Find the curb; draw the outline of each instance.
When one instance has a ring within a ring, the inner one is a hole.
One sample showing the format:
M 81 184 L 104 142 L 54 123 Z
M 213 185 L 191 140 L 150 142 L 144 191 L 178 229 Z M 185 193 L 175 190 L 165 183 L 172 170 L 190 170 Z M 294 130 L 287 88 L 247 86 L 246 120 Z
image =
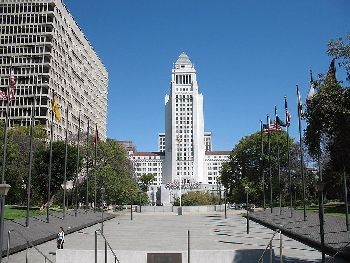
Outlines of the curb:
M 66 230 L 66 234 L 70 234 L 80 230 L 94 225 L 102 222 L 102 219 L 97 219 L 99 220 L 94 220 L 84 224 L 76 226 Z M 56 239 L 57 234 L 50 234 L 50 235 L 34 240 L 30 240 L 31 243 L 35 246 L 39 245 L 46 242 Z M 23 239 L 24 243 L 13 247 L 10 247 L 9 253 L 10 255 L 25 250 L 27 247 L 26 241 Z M 105 213 L 105 217 L 103 221 L 107 221 L 112 219 L 116 217 L 116 215 L 112 214 Z M 3 258 L 4 257 L 5 257 L 7 253 L 7 249 L 6 249 L 2 251 Z

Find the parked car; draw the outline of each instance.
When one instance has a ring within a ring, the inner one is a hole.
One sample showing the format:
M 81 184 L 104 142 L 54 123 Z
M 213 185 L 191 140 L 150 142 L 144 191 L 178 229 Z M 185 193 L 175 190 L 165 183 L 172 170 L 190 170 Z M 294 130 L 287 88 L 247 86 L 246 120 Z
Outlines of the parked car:
M 229 208 L 232 209 L 236 209 L 236 204 L 234 203 L 230 204 L 229 203 Z

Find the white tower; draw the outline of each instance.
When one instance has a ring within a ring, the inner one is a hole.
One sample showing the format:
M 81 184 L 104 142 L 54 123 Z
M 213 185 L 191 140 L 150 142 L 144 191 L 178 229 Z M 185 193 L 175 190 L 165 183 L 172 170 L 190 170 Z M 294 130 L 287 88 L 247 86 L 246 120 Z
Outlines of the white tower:
M 172 75 L 170 89 L 170 95 L 165 95 L 165 161 L 163 166 L 162 183 L 166 183 L 180 180 L 184 183 L 189 182 L 196 182 L 207 183 L 207 178 L 204 174 L 205 146 L 204 139 L 203 95 L 198 92 L 198 84 L 196 78 L 196 71 L 188 56 L 184 53 L 181 53 L 172 70 Z

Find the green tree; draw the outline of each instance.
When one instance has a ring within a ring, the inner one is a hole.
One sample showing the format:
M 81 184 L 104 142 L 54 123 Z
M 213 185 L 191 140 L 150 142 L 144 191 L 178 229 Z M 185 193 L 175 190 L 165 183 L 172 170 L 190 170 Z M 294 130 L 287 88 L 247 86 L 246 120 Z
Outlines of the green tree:
M 307 104 L 306 116 L 307 126 L 305 134 L 305 141 L 310 155 L 316 160 L 320 157 L 323 164 L 323 168 L 325 185 L 325 191 L 328 198 L 340 198 L 341 190 L 340 192 L 342 182 L 341 178 L 343 172 L 350 173 L 350 165 L 348 161 L 350 158 L 350 138 L 347 133 L 350 129 L 350 88 L 344 87 L 331 74 L 327 74 L 326 78 L 322 78 L 317 81 L 316 93 L 313 97 Z
M 149 173 L 145 174 L 142 174 L 139 180 L 140 182 L 139 184 L 141 189 L 143 192 L 147 192 L 149 187 L 153 182 L 155 178 L 153 174 Z
M 256 204 L 261 205 L 263 200 L 262 186 L 261 161 L 261 146 L 260 131 L 241 139 L 231 152 L 228 162 L 223 165 L 221 173 L 221 180 L 223 184 L 228 190 L 228 197 L 230 202 L 245 202 L 245 186 L 249 186 L 251 199 Z M 288 195 L 288 189 L 287 154 L 287 150 L 286 133 L 281 131 L 276 133 L 271 133 L 271 171 L 273 183 L 274 202 L 277 202 L 279 190 L 278 179 L 278 172 L 277 149 L 279 144 L 281 173 L 281 187 L 283 196 Z M 292 139 L 288 138 L 291 150 L 290 153 L 291 167 L 293 178 L 293 183 L 299 191 L 301 182 L 299 164 L 298 145 L 294 143 Z M 268 155 L 267 151 L 268 147 L 268 134 L 263 135 L 264 151 L 263 157 L 265 181 L 265 188 L 267 191 L 269 184 L 269 176 Z M 269 203 L 269 196 L 266 190 L 266 202 Z M 308 188 L 310 188 L 310 182 L 311 178 L 308 178 Z
M 89 174 L 89 199 L 93 201 L 95 188 L 94 181 L 94 175 L 97 179 L 97 201 L 99 205 L 101 201 L 101 188 L 104 187 L 106 191 L 105 201 L 109 204 L 122 204 L 139 203 L 140 193 L 141 191 L 136 181 L 134 180 L 133 175 L 132 166 L 124 147 L 117 143 L 117 141 L 108 138 L 106 141 L 99 141 L 97 145 L 97 160 L 96 167 L 93 166 Z
M 327 53 L 332 57 L 337 59 L 339 62 L 341 66 L 343 66 L 347 73 L 347 80 L 350 81 L 350 33 L 344 38 L 340 38 L 333 40 L 328 43 L 328 49 Z
M 182 202 L 181 202 L 183 206 L 192 206 L 207 205 L 211 205 L 216 204 L 220 201 L 218 196 L 208 192 L 196 191 L 192 191 L 186 193 L 182 195 Z M 179 205 L 179 200 L 178 197 L 175 201 L 174 205 Z
M 49 147 L 44 147 L 39 149 L 35 154 L 34 168 L 33 181 L 33 192 L 36 191 L 39 195 L 41 199 L 42 204 L 46 204 L 47 200 L 48 172 L 50 151 Z M 51 181 L 50 188 L 51 194 L 51 198 L 59 191 L 61 190 L 61 185 L 63 182 L 64 174 L 65 152 L 65 143 L 62 141 L 52 142 L 52 160 Z M 67 180 L 73 179 L 76 172 L 77 160 L 77 148 L 71 145 L 68 145 L 67 158 Z
M 28 182 L 29 164 L 30 135 L 30 127 L 23 127 L 15 126 L 8 129 L 7 151 L 5 179 L 11 186 L 6 202 L 9 204 L 24 204 L 27 198 L 26 187 Z M 33 152 L 35 153 L 39 148 L 44 146 L 42 139 L 44 138 L 45 132 L 42 126 L 36 126 L 33 130 Z M 36 203 L 37 199 L 35 191 L 32 195 L 32 203 Z M 0 127 L 1 138 L 3 138 L 4 127 L 2 123 Z M 0 144 L 2 147 L 1 156 L 3 153 L 3 139 Z M 2 155 L 1 160 L 1 165 L 3 160 Z

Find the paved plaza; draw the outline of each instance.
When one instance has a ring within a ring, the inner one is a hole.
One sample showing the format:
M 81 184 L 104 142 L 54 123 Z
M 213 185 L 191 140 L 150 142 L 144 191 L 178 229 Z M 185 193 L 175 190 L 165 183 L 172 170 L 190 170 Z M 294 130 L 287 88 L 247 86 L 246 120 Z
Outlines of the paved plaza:
M 187 252 L 187 231 L 190 230 L 190 247 L 192 252 L 209 251 L 235 251 L 235 262 L 256 262 L 272 237 L 273 231 L 257 223 L 251 222 L 249 235 L 246 231 L 246 219 L 241 216 L 242 211 L 229 210 L 226 220 L 222 211 L 202 214 L 186 214 L 179 216 L 174 213 L 134 213 L 133 220 L 130 220 L 130 214 L 124 212 L 119 214 L 113 219 L 105 222 L 104 233 L 116 253 L 120 252 L 120 262 L 123 263 L 122 257 L 129 252 L 131 254 L 136 251 L 166 251 Z M 284 262 L 320 262 L 321 256 L 320 252 L 283 235 L 283 256 Z M 73 250 L 94 251 L 94 231 L 100 228 L 100 223 L 66 236 L 65 251 Z M 53 240 L 37 246 L 56 263 L 56 242 Z M 29 262 L 44 262 L 43 258 L 36 252 L 32 248 L 29 252 Z M 25 251 L 10 256 L 9 262 L 25 262 Z M 273 242 L 275 260 L 279 260 L 279 236 L 277 235 Z M 98 238 L 98 249 L 101 250 L 105 247 L 102 238 Z

